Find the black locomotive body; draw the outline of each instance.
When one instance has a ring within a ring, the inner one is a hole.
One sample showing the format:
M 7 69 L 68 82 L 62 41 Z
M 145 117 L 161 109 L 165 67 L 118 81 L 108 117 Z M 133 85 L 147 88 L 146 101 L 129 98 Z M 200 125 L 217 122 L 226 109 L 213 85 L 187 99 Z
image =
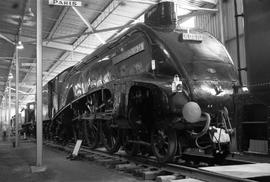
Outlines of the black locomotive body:
M 212 150 L 216 156 L 225 156 L 228 151 L 230 126 L 228 112 L 231 107 L 231 96 L 233 92 L 233 87 L 237 82 L 237 76 L 233 63 L 224 46 L 211 35 L 205 32 L 180 30 L 173 27 L 155 27 L 144 24 L 137 24 L 120 37 L 102 46 L 75 66 L 64 71 L 48 83 L 48 113 L 51 120 L 46 126 L 44 136 L 52 138 L 57 138 L 63 140 L 82 138 L 86 145 L 92 148 L 98 147 L 102 143 L 110 153 L 118 151 L 121 146 L 128 154 L 132 155 L 140 153 L 145 154 L 153 153 L 161 163 L 167 161 L 179 154 L 188 147 L 195 147 Z

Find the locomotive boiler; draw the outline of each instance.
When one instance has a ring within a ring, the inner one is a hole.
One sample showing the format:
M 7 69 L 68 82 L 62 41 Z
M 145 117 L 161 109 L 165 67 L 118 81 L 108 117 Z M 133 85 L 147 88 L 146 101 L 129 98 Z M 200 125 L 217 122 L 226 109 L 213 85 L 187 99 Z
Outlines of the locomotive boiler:
M 136 24 L 119 37 L 107 43 L 85 58 L 78 64 L 64 71 L 48 83 L 48 113 L 51 120 L 47 123 L 44 135 L 50 138 L 57 138 L 63 140 L 82 138 L 85 145 L 94 148 L 104 145 L 108 152 L 113 153 L 118 151 L 121 146 L 129 155 L 144 154 L 154 154 L 161 163 L 172 159 L 176 155 L 180 155 L 186 148 L 195 147 L 213 152 L 215 156 L 224 157 L 228 155 L 231 129 L 229 115 L 232 101 L 233 87 L 238 84 L 236 72 L 232 60 L 224 47 L 218 40 L 208 33 L 196 30 L 182 30 L 175 27 L 175 14 L 173 10 L 174 5 L 170 2 L 163 2 L 152 8 L 145 16 L 145 23 Z

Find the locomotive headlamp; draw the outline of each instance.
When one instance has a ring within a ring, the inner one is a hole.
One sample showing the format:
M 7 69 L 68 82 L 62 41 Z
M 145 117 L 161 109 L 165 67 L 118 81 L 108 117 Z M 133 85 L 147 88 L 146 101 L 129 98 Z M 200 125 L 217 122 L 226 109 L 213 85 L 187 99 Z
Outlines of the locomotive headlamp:
M 155 60 L 151 60 L 151 69 L 154 71 L 156 68 L 156 61 Z
M 172 92 L 182 92 L 183 90 L 183 85 L 181 80 L 180 79 L 178 75 L 176 75 L 175 74 L 174 79 L 172 83 Z
M 195 123 L 199 121 L 200 121 L 201 115 L 201 109 L 199 105 L 195 102 L 189 102 L 185 104 L 182 110 L 183 118 L 184 116 L 185 120 L 191 123 Z

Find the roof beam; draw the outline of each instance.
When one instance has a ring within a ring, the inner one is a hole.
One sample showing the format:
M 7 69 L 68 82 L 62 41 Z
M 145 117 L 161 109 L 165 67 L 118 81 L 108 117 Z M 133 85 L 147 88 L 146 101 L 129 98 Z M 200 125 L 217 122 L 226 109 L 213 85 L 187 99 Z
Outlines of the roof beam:
M 139 3 L 148 4 L 152 5 L 158 3 L 156 1 L 148 0 L 122 0 L 122 2 L 126 2 L 124 1 L 130 2 Z
M 113 13 L 113 11 L 115 11 L 117 7 L 121 5 L 122 1 L 117 0 L 113 0 L 109 5 L 102 10 L 102 14 L 101 12 L 98 17 L 92 22 L 92 25 L 96 30 L 97 28 L 109 15 Z M 87 28 L 74 43 L 73 45 L 75 46 L 75 47 L 80 45 L 89 35 L 84 35 L 88 30 Z
M 218 0 L 203 0 L 203 2 L 214 4 L 217 4 Z
M 102 44 L 105 44 L 105 41 L 97 34 L 96 34 L 94 29 L 90 23 L 89 24 L 88 20 L 86 20 L 76 7 L 72 6 L 72 8 L 80 18 L 86 25 L 90 31 L 94 33 L 94 34 L 97 38 Z
M 19 90 L 17 91 L 24 94 L 28 94 L 29 93 Z M 7 87 L 9 90 L 9 88 L 14 91 L 16 91 L 16 89 L 11 87 Z
M 50 31 L 49 36 L 48 34 L 47 39 L 51 39 L 59 26 L 63 20 L 65 16 L 69 9 L 69 7 L 63 7 L 63 8 L 59 16 L 58 17 L 56 22 Z
M 45 47 L 57 49 L 62 50 L 68 51 L 72 51 L 78 53 L 87 55 L 94 49 L 90 48 L 83 47 L 77 46 L 79 47 L 75 48 L 71 45 L 57 42 L 43 42 L 43 46 Z M 26 36 L 21 36 L 21 41 L 24 42 L 34 42 L 30 44 L 35 44 L 35 40 L 34 38 L 24 37 Z
M 184 15 L 179 16 L 177 17 L 178 21 L 180 20 L 185 21 L 185 19 L 196 16 L 204 15 L 218 12 L 218 9 L 201 8 L 200 8 L 196 9 L 193 9 L 191 13 Z
M 15 45 L 15 42 L 10 39 L 2 34 L 0 32 L 0 38 L 1 38 L 14 45 Z
M 34 86 L 30 85 L 26 85 L 25 83 L 19 83 L 19 87 L 24 88 L 32 88 L 36 86 L 32 85 Z M 8 81 L 7 82 L 3 81 L 0 81 L 0 85 L 5 85 Z M 15 82 L 11 82 L 11 86 L 15 86 Z
M 92 48 L 76 47 L 74 50 L 74 47 L 72 45 L 66 44 L 55 42 L 50 42 L 46 44 L 44 41 L 43 46 L 45 46 L 46 47 L 58 49 L 68 51 L 72 51 L 78 53 L 87 55 L 91 52 L 92 52 L 93 49 Z
M 96 33 L 94 34 L 105 32 L 116 30 L 127 28 L 133 25 L 129 24 L 127 25 L 121 26 L 117 26 L 109 28 L 102 29 L 98 30 L 95 30 L 95 32 L 86 32 L 77 34 L 73 34 L 62 36 L 55 37 L 51 38 L 43 39 L 44 42 L 46 42 L 62 39 L 70 38 L 75 37 L 79 37 L 85 35 L 90 35 Z M 32 40 L 34 41 L 28 41 L 23 43 L 33 43 L 36 41 Z

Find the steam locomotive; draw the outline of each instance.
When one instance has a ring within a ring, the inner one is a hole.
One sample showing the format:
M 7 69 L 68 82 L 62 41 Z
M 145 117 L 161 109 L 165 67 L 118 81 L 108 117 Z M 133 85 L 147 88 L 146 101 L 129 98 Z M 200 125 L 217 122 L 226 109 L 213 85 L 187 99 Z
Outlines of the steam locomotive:
M 202 31 L 177 29 L 175 25 L 175 14 L 173 10 L 174 6 L 172 2 L 163 2 L 153 7 L 145 16 L 145 23 L 136 24 L 119 37 L 107 43 L 85 58 L 78 64 L 64 71 L 50 81 L 46 87 L 48 91 L 48 117 L 51 119 L 44 123 L 44 137 L 64 141 L 82 138 L 85 145 L 93 149 L 102 145 L 111 153 L 117 152 L 121 147 L 130 155 L 144 154 L 142 155 L 154 154 L 159 162 L 165 162 L 173 159 L 176 155 L 180 156 L 185 149 L 194 147 L 210 151 L 217 157 L 225 157 L 229 152 L 230 135 L 231 131 L 229 111 L 232 105 L 231 95 L 234 91 L 234 86 L 238 84 L 236 71 L 232 60 L 223 45 L 210 34 Z

